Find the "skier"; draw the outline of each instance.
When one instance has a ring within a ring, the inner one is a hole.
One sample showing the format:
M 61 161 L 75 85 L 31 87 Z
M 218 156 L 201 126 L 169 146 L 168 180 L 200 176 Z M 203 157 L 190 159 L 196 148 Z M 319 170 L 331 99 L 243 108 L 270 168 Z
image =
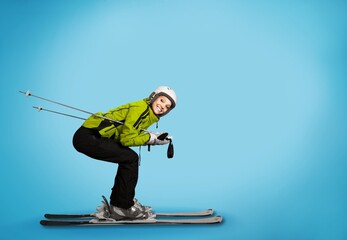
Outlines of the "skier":
M 163 145 L 170 142 L 171 137 L 162 132 L 155 133 L 146 131 L 147 128 L 158 121 L 163 116 L 169 113 L 176 105 L 177 100 L 176 93 L 169 87 L 165 86 L 161 86 L 151 93 L 149 97 L 139 101 L 129 103 L 110 110 L 106 113 L 99 112 L 89 117 L 76 132 L 73 137 L 73 144 L 76 150 L 92 158 L 118 164 L 118 168 L 110 198 L 111 212 L 111 217 L 117 220 L 128 219 L 146 219 L 152 217 L 151 208 L 143 205 L 135 199 L 135 190 L 138 179 L 139 157 L 137 153 L 130 148 L 134 146 L 151 145 Z M 95 116 L 100 115 L 116 120 L 120 124 Z

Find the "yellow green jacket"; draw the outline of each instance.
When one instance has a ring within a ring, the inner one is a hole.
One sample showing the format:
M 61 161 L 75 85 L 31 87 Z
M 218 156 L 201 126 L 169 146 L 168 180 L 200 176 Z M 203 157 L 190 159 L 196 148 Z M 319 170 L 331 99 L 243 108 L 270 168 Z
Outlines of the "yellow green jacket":
M 150 138 L 149 134 L 142 130 L 145 130 L 154 123 L 158 122 L 159 118 L 155 115 L 151 108 L 148 104 L 147 99 L 144 99 L 139 101 L 129 103 L 110 110 L 106 113 L 98 112 L 94 115 L 100 115 L 124 123 L 122 124 L 113 123 L 107 120 L 98 117 L 93 115 L 88 118 L 83 124 L 82 126 L 88 128 L 97 130 L 101 136 L 101 137 L 113 139 L 118 142 L 125 146 L 139 146 L 143 145 L 148 142 Z

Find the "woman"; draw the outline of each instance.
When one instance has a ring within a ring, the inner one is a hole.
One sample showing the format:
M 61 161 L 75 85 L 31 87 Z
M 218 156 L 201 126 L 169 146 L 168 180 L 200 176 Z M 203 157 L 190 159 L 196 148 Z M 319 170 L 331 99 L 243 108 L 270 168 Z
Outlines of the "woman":
M 162 86 L 156 89 L 149 97 L 139 101 L 133 102 L 123 105 L 111 110 L 104 114 L 99 112 L 89 117 L 76 132 L 73 138 L 73 144 L 76 150 L 92 158 L 118 164 L 118 168 L 110 198 L 111 210 L 111 217 L 117 220 L 128 219 L 145 219 L 151 216 L 151 208 L 142 206 L 135 198 L 135 190 L 138 178 L 139 158 L 136 152 L 131 149 L 132 146 L 153 145 L 162 145 L 170 142 L 170 137 L 165 137 L 165 133 L 154 133 L 146 131 L 149 126 L 159 121 L 160 118 L 168 113 L 176 106 L 177 98 L 175 93 L 170 87 Z

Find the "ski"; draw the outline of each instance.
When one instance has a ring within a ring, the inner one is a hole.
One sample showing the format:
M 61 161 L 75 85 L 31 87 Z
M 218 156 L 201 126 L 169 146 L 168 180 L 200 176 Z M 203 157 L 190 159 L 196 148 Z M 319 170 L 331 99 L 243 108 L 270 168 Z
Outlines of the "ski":
M 194 212 L 186 212 L 160 213 L 156 213 L 154 214 L 158 217 L 198 217 L 209 216 L 213 215 L 214 211 L 212 209 L 208 209 L 206 210 Z M 97 215 L 95 213 L 87 214 L 50 214 L 48 213 L 43 216 L 48 219 L 76 219 L 89 218 L 93 218 Z
M 39 224 L 46 226 L 80 226 L 103 225 L 121 225 L 128 224 L 132 225 L 137 224 L 145 224 L 149 225 L 158 224 L 209 224 L 218 223 L 222 222 L 222 216 L 211 216 L 215 212 L 211 209 L 194 212 L 178 212 L 156 213 L 152 211 L 148 212 L 150 213 L 149 218 L 145 219 L 128 219 L 116 220 L 110 217 L 113 215 L 111 214 L 112 210 L 106 198 L 102 195 L 103 201 L 102 200 L 103 205 L 97 207 L 96 212 L 88 214 L 47 214 L 43 215 L 49 220 L 41 220 Z M 174 218 L 179 217 L 181 218 Z
M 40 224 L 44 226 L 106 226 L 129 225 L 166 225 L 189 224 L 214 224 L 222 222 L 222 216 L 214 216 L 212 217 L 208 217 L 189 219 L 158 219 L 152 218 L 154 219 L 138 220 L 119 220 L 119 221 L 107 219 L 99 219 L 95 218 L 91 220 L 40 220 Z

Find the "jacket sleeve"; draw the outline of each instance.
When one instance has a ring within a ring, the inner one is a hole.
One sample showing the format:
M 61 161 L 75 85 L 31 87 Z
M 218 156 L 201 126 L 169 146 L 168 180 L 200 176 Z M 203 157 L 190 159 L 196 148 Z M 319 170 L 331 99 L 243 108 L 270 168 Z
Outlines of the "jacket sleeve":
M 122 130 L 120 134 L 120 143 L 124 146 L 139 146 L 143 145 L 148 142 L 150 136 L 149 134 L 144 132 L 140 127 L 142 122 L 143 121 L 147 118 L 149 113 L 149 109 L 148 107 L 144 109 L 143 107 L 139 106 L 131 106 L 128 112 L 124 122 L 124 125 L 122 126 Z

